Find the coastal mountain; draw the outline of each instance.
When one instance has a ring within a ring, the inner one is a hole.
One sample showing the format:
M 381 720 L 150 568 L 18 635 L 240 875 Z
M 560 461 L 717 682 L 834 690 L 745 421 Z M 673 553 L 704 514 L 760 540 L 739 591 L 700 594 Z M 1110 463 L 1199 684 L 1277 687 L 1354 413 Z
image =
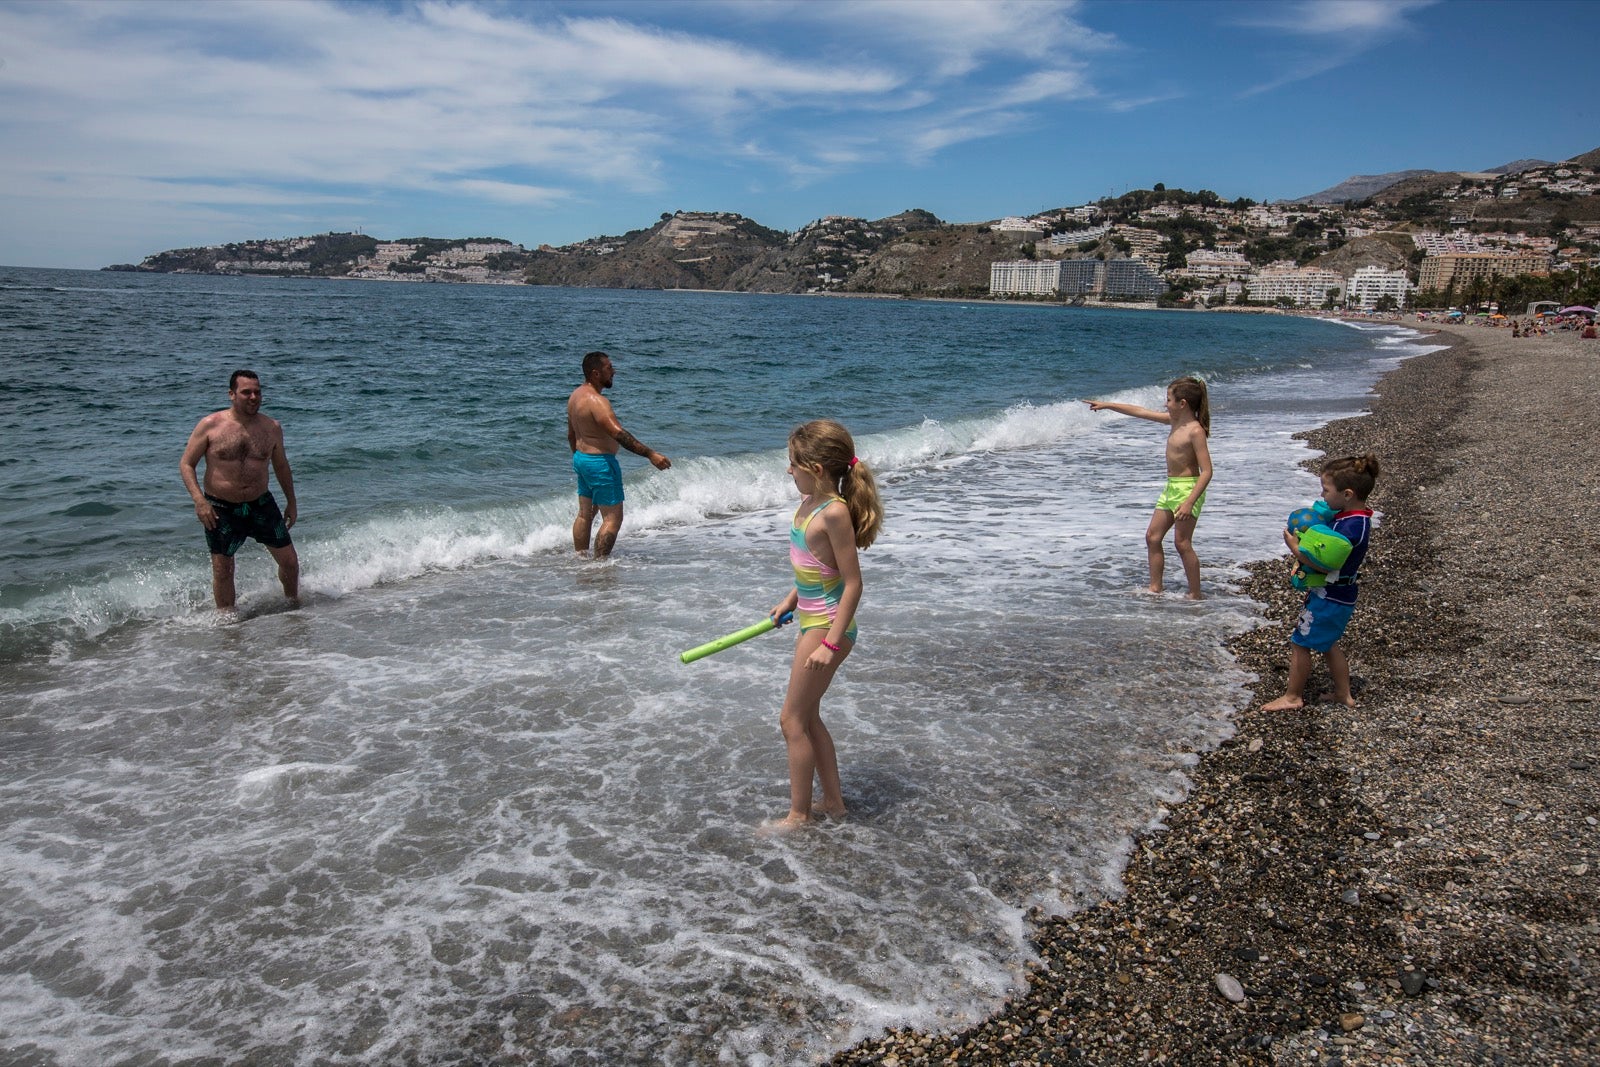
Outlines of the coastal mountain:
M 1557 165 L 1549 161 L 1530 159 L 1522 159 L 1493 168 L 1487 172 L 1508 175 L 1516 175 L 1527 171 Z
M 640 289 L 708 289 L 784 293 L 827 291 L 968 295 L 987 291 L 991 261 L 1023 255 L 1028 234 L 1003 234 L 985 224 L 952 225 L 924 210 L 912 209 L 878 220 L 832 215 L 790 233 L 774 230 L 736 213 L 681 211 L 663 214 L 653 226 L 613 236 L 601 236 L 559 247 L 545 245 L 531 251 L 499 238 L 378 240 L 366 235 L 337 233 L 170 250 L 107 269 L 144 272 L 346 277 L 374 280 L 465 282 Z
M 1139 259 L 1144 269 L 1163 272 L 1177 299 L 1200 285 L 1201 276 L 1187 268 L 1194 252 L 1222 250 L 1255 269 L 1273 263 L 1318 264 L 1348 275 L 1363 265 L 1417 272 L 1416 231 L 1515 232 L 1568 241 L 1573 262 L 1587 262 L 1600 213 L 1600 148 L 1555 165 L 1525 158 L 1484 172 L 1407 171 L 1355 177 L 1313 196 L 1269 205 L 1157 185 L 1088 204 L 978 223 L 948 223 L 921 208 L 874 220 L 847 216 L 825 216 L 790 234 L 732 212 L 669 211 L 645 229 L 530 250 L 501 238 L 409 238 L 387 241 L 354 232 L 270 239 L 161 252 L 112 270 L 646 289 L 699 289 L 781 293 L 828 292 L 967 297 L 987 294 L 993 262 L 1022 259 Z
M 1589 169 L 1600 169 L 1600 147 L 1566 161 L 1569 164 Z
M 1339 204 L 1349 201 L 1363 201 L 1403 181 L 1441 173 L 1430 170 L 1407 170 L 1376 175 L 1355 175 L 1334 186 L 1319 192 L 1286 201 L 1291 204 Z
M 727 289 L 730 276 L 785 243 L 788 236 L 734 213 L 680 212 L 664 214 L 655 226 L 616 236 L 603 236 L 560 247 L 543 246 L 528 255 L 524 265 L 524 279 L 531 284 L 646 289 Z
M 305 237 L 254 240 L 214 246 L 173 249 L 148 256 L 138 265 L 116 265 L 109 269 L 161 273 L 234 274 L 248 273 L 305 276 L 344 275 L 362 256 L 371 256 L 380 244 L 375 238 L 353 233 L 331 233 Z
M 1350 201 L 1362 201 L 1383 193 L 1404 182 L 1433 177 L 1457 180 L 1471 172 L 1423 170 L 1406 170 L 1376 175 L 1357 175 L 1322 191 L 1286 201 L 1292 204 L 1340 204 Z M 1558 166 L 1550 161 L 1534 159 L 1519 159 L 1478 173 L 1512 176 L 1532 170 Z M 1569 162 L 1582 164 L 1585 157 L 1577 157 Z M 1582 165 L 1593 166 L 1597 164 L 1589 163 Z
M 694 288 L 787 293 L 843 288 L 882 251 L 913 233 L 938 232 L 947 226 L 929 212 L 915 209 L 874 221 L 836 215 L 819 220 L 792 234 L 771 230 L 738 214 L 682 211 L 663 215 L 656 225 L 615 237 L 600 237 L 560 247 L 544 246 L 529 255 L 524 277 L 531 284 L 633 288 Z M 983 263 L 982 284 L 988 284 L 988 260 Z
M 1022 238 L 997 234 L 989 226 L 948 224 L 926 211 L 915 209 L 874 221 L 838 216 L 819 220 L 798 231 L 787 244 L 730 279 L 735 287 L 751 291 L 780 292 L 828 291 L 951 294 L 986 290 L 992 261 L 1020 255 Z
M 556 248 L 546 246 L 529 255 L 525 275 L 528 283 L 628 288 L 700 288 L 773 293 L 832 292 L 885 293 L 903 295 L 973 295 L 988 292 L 991 262 L 1028 255 L 1037 232 L 1004 232 L 989 224 L 951 224 L 922 209 L 912 209 L 878 220 L 829 215 L 790 234 L 769 230 L 739 215 L 682 211 L 663 216 L 655 226 L 616 237 L 603 237 Z

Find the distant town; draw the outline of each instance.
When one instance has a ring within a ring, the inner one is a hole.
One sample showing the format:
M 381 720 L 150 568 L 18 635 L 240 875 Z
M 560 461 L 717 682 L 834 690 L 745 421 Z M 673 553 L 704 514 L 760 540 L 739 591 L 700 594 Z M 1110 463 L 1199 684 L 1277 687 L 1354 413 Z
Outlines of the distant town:
M 1522 297 L 1551 290 L 1574 293 L 1592 286 L 1600 236 L 1600 149 L 1562 163 L 1523 161 L 1487 173 L 1406 172 L 1391 183 L 1367 178 L 1378 190 L 1361 200 L 1261 203 L 1157 186 L 1088 204 L 979 223 L 952 224 L 918 209 L 876 221 L 833 215 L 786 234 L 732 213 L 677 211 L 629 234 L 532 249 L 494 237 L 381 240 L 363 234 L 338 233 L 167 251 L 115 270 L 349 278 L 379 281 L 556 285 L 1023 299 L 1063 302 L 1153 303 L 1176 308 L 1264 307 L 1390 310 Z

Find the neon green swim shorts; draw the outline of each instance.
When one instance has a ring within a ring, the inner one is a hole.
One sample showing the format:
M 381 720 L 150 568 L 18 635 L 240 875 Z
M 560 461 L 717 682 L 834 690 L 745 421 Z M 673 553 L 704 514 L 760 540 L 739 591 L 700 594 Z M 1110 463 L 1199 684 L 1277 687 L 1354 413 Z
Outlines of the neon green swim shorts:
M 1178 507 L 1186 500 L 1198 481 L 1198 477 L 1187 477 L 1180 476 L 1168 478 L 1163 490 L 1155 505 L 1156 509 L 1175 513 Z M 1202 492 L 1193 505 L 1192 514 L 1196 519 L 1200 515 L 1206 499 L 1206 493 Z

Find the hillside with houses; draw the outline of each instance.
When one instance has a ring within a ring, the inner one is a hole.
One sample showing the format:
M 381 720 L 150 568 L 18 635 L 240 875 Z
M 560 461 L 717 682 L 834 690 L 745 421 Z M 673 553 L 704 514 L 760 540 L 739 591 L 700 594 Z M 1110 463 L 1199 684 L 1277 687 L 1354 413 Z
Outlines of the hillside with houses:
M 877 220 L 832 215 L 786 233 L 731 212 L 664 212 L 654 224 L 624 234 L 532 249 L 495 237 L 379 239 L 362 234 L 336 233 L 172 250 L 112 270 L 346 278 L 380 281 L 703 289 L 791 293 L 866 293 L 919 297 L 997 297 L 1072 302 L 1126 302 L 1212 308 L 1231 305 L 1384 309 L 1500 299 L 1513 303 L 1535 288 L 1557 300 L 1592 289 L 1600 246 L 1600 153 L 1599 149 L 1560 163 L 1523 160 L 1484 173 L 1415 171 L 1351 180 L 1333 188 L 1375 190 L 1362 199 L 1331 203 L 1312 198 L 1268 204 L 1156 186 L 1085 204 L 976 223 L 949 223 L 917 208 Z

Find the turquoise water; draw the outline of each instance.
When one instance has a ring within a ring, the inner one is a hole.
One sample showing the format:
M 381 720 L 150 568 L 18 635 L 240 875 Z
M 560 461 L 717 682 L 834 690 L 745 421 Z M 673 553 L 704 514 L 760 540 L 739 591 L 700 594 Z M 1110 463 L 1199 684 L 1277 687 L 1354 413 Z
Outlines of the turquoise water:
M 1129 837 L 1182 794 L 1190 754 L 1224 736 L 1245 684 L 1220 645 L 1258 617 L 1230 588 L 1244 562 L 1275 553 L 1283 514 L 1316 494 L 1291 432 L 1358 409 L 1377 372 L 1418 349 L 1406 332 L 1289 319 L 900 301 L 127 275 L 0 268 L 0 504 L 0 859 L 0 980 L 5 1044 L 53 1064 L 185 1055 L 284 1062 L 804 1063 L 886 1024 L 955 1025 L 990 1011 L 1021 978 L 1027 905 L 1061 910 L 1114 891 Z M 777 723 L 791 634 L 770 635 L 686 668 L 676 652 L 760 618 L 787 584 L 785 438 L 791 425 L 822 414 L 844 420 L 883 482 L 889 524 L 865 563 L 862 641 L 825 705 L 854 819 L 818 832 L 770 842 L 751 831 L 787 804 Z M 223 405 L 234 366 L 256 369 L 295 470 L 305 605 L 286 611 L 258 545 L 240 551 L 241 619 L 215 618 L 201 533 L 176 468 L 197 418 Z M 1142 530 L 1163 476 L 1159 426 L 1087 411 L 1086 395 L 1156 403 L 1167 379 L 1199 372 L 1213 386 L 1217 480 L 1196 538 L 1213 598 L 1201 606 L 1144 597 Z M 588 348 L 611 351 L 618 371 L 611 397 L 625 426 L 675 462 L 664 474 L 627 455 L 627 524 L 610 563 L 574 560 L 563 403 Z

